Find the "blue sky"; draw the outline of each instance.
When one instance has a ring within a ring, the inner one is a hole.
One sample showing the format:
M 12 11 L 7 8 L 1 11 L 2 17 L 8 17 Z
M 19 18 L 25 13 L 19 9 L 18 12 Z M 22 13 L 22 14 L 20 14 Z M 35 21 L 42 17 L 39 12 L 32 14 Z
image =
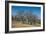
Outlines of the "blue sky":
M 15 16 L 17 11 L 21 11 L 22 9 L 22 11 L 26 10 L 29 11 L 33 11 L 31 12 L 39 17 L 41 17 L 41 7 L 33 7 L 29 6 L 31 7 L 25 6 L 12 6 L 11 10 L 12 8 L 12 15 Z

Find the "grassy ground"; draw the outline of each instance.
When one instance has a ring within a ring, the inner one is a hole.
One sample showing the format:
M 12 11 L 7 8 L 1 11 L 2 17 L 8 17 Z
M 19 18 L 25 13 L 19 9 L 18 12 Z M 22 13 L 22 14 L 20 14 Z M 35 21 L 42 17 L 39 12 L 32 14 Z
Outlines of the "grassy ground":
M 17 28 L 28 27 L 40 27 L 40 24 L 32 25 L 26 24 L 22 24 L 22 22 L 13 21 L 12 24 L 12 28 Z

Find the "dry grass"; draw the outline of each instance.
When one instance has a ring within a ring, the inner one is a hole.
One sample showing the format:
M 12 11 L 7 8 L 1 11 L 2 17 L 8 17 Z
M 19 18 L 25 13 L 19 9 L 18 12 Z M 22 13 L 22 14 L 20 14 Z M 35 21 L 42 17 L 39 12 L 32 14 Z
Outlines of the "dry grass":
M 20 23 L 22 22 L 13 21 L 12 24 L 12 28 L 19 28 L 26 27 L 40 27 L 40 24 L 36 24 L 35 26 L 34 25 L 24 24 Z

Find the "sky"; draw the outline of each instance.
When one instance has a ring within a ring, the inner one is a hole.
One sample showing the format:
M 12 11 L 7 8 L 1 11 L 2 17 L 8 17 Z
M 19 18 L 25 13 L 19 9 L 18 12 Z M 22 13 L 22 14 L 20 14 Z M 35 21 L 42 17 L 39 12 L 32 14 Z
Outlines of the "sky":
M 41 7 L 33 7 L 29 6 L 31 7 L 25 6 L 12 6 L 11 10 L 12 8 L 12 15 L 15 16 L 17 11 L 24 11 L 25 10 L 30 11 L 34 14 L 41 18 Z

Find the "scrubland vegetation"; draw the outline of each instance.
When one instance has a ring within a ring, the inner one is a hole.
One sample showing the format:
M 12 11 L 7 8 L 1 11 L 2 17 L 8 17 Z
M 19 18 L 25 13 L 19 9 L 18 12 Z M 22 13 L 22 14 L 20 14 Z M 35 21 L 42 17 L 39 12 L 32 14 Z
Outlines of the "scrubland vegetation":
M 34 14 L 30 11 L 31 12 L 27 11 L 19 11 L 21 12 L 17 11 L 15 16 L 12 15 L 12 27 L 18 27 L 16 28 L 21 27 L 39 27 L 41 25 L 41 21 L 38 17 L 38 16 Z

